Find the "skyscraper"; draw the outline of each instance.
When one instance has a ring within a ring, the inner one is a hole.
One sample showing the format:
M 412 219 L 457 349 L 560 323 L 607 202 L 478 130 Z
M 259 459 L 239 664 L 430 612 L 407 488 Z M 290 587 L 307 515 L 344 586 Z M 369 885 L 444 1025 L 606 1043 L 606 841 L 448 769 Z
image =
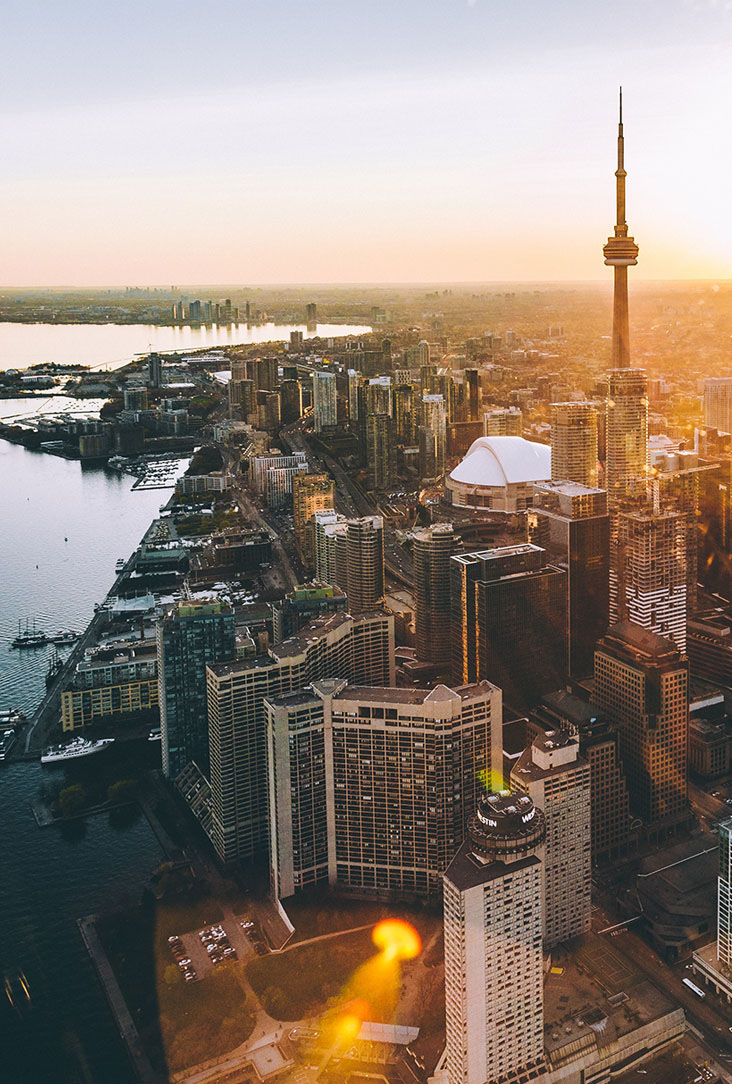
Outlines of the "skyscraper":
M 365 431 L 366 456 L 368 475 L 368 489 L 372 492 L 387 491 L 392 486 L 395 472 L 395 443 L 393 418 L 387 413 L 370 413 L 366 416 Z
M 628 368 L 630 363 L 628 306 L 628 287 L 627 268 L 637 264 L 638 248 L 633 237 L 629 236 L 626 215 L 623 120 L 622 115 L 622 87 L 620 91 L 616 181 L 616 222 L 613 236 L 609 238 L 603 248 L 605 264 L 614 268 L 614 299 L 612 345 L 612 367 L 618 369 Z
M 511 788 L 530 796 L 535 805 L 543 810 L 547 829 L 542 876 L 543 888 L 544 946 L 549 947 L 588 932 L 591 918 L 591 789 L 590 766 L 579 753 L 579 738 L 567 731 L 558 730 L 537 736 L 511 770 Z
M 687 518 L 685 513 L 670 510 L 661 512 L 650 510 L 620 512 L 615 516 L 610 551 L 610 621 L 627 620 L 672 640 L 682 653 L 686 648 L 687 588 L 686 552 L 687 548 Z
M 163 360 L 161 355 L 156 352 L 152 352 L 149 356 L 148 361 L 148 381 L 151 386 L 156 387 L 162 386 L 163 382 Z
M 505 698 L 512 706 L 521 707 L 534 703 L 544 694 L 565 684 L 567 665 L 567 572 L 546 563 L 544 549 L 531 544 L 522 544 L 454 556 L 451 560 L 451 607 L 454 681 L 463 683 L 483 679 L 493 682 L 503 689 Z
M 607 511 L 607 495 L 605 491 L 570 482 L 535 483 L 534 490 L 534 506 L 531 515 L 536 524 L 532 541 L 546 549 L 550 561 L 557 566 L 566 568 L 568 580 L 568 662 L 570 674 L 576 677 L 591 675 L 593 667 L 595 643 L 607 630 L 609 624 L 610 518 Z
M 348 599 L 349 611 L 354 614 L 375 610 L 382 604 L 384 595 L 384 562 L 383 521 L 380 516 L 369 516 L 347 521 L 345 537 L 346 571 L 346 583 L 345 588 Z
M 622 621 L 612 627 L 598 644 L 595 655 L 594 700 L 610 721 L 617 724 L 632 810 L 654 831 L 673 830 L 674 825 L 687 817 L 687 783 L 688 664 L 671 641 L 628 621 Z
M 732 433 L 732 377 L 707 378 L 704 382 L 704 421 L 706 426 L 712 427 L 724 433 Z
M 440 892 L 441 876 L 463 839 L 466 821 L 475 812 L 483 781 L 493 777 L 502 765 L 501 691 L 487 683 L 452 690 L 441 684 L 431 690 L 359 687 L 335 679 L 315 681 L 309 689 L 266 698 L 267 722 L 271 882 L 277 895 L 286 897 L 314 882 L 338 885 L 365 895 L 405 894 L 433 898 Z
M 281 421 L 283 425 L 287 425 L 299 419 L 303 413 L 302 394 L 302 387 L 298 379 L 284 379 L 280 385 L 281 413 Z
M 210 666 L 206 671 L 210 752 L 211 838 L 218 857 L 224 863 L 267 853 L 269 838 L 264 698 L 304 688 L 313 681 L 334 676 L 363 685 L 394 685 L 394 618 L 382 612 L 352 616 L 341 612 L 313 623 L 295 636 L 269 649 L 269 654 Z
M 324 428 L 337 426 L 337 410 L 336 377 L 334 372 L 316 371 L 313 374 L 313 411 L 315 432 L 321 432 Z
M 597 414 L 593 404 L 580 402 L 552 403 L 551 456 L 552 481 L 573 481 L 589 487 L 596 487 L 598 478 L 598 447 Z
M 732 818 L 726 818 L 716 827 L 719 840 L 718 908 L 717 950 L 718 960 L 729 969 L 732 965 Z
M 526 1079 L 542 1064 L 544 1049 L 541 858 L 546 832 L 545 817 L 528 796 L 506 792 L 484 795 L 468 828 L 468 837 L 444 875 L 444 933 L 447 1069 L 449 1084 L 483 1084 L 520 1078 L 521 1071 L 527 1071 Z
M 436 479 L 444 475 L 446 455 L 446 428 L 447 422 L 445 400 L 441 394 L 428 394 L 422 396 L 422 424 L 419 431 L 420 465 L 420 474 L 423 479 Z
M 611 500 L 634 491 L 643 492 L 648 474 L 648 411 L 647 378 L 645 370 L 633 368 L 613 369 L 607 374 L 608 386 L 606 433 L 606 464 L 605 471 L 606 489 Z
M 159 698 L 162 740 L 162 761 L 164 774 L 173 780 L 192 759 L 204 773 L 208 771 L 209 760 L 206 687 L 206 666 L 210 663 L 233 659 L 235 652 L 235 634 L 234 615 L 230 606 L 220 601 L 190 601 L 179 603 L 164 613 L 157 623 L 157 643 Z
M 305 568 L 313 568 L 315 556 L 312 518 L 317 512 L 334 508 L 335 488 L 333 479 L 327 474 L 296 474 L 292 481 L 294 530 L 297 543 L 302 555 Z
M 451 647 L 450 602 L 450 561 L 455 545 L 455 535 L 451 524 L 438 524 L 415 532 L 414 541 L 415 644 L 418 659 L 449 665 Z

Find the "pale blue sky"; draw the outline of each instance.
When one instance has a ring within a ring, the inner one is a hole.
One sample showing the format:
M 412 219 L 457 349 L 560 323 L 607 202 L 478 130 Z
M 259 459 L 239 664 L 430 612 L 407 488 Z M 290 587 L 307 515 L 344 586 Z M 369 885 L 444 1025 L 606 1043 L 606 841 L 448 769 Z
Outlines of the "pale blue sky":
M 613 181 L 617 83 L 625 87 L 629 223 L 642 249 L 637 278 L 732 275 L 732 217 L 728 210 L 732 156 L 732 2 L 695 0 L 340 0 L 214 0 L 204 5 L 181 0 L 67 0 L 63 3 L 5 0 L 0 45 L 0 137 L 4 151 L 0 183 L 1 280 L 5 285 L 326 281 L 399 281 L 605 278 L 600 248 L 613 223 Z

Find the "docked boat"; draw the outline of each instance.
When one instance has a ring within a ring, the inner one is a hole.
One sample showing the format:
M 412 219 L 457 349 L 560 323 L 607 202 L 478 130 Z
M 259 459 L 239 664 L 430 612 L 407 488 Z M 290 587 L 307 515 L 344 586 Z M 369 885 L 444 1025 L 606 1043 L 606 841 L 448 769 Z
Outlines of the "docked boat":
M 48 638 L 45 633 L 35 631 L 19 633 L 12 641 L 11 648 L 38 648 L 43 646 L 48 642 Z
M 154 728 L 149 732 L 147 741 L 152 742 L 156 742 L 161 741 L 162 736 L 160 728 Z
M 16 735 L 14 729 L 10 728 L 6 728 L 3 724 L 0 724 L 0 761 L 4 761 L 7 757 L 16 740 Z
M 65 631 L 60 630 L 54 634 L 47 637 L 47 642 L 59 645 L 70 644 L 76 642 L 79 638 L 80 634 L 75 630 Z
M 100 752 L 105 747 L 114 742 L 114 738 L 106 738 L 93 741 L 80 736 L 73 739 L 68 744 L 52 746 L 44 751 L 40 759 L 42 764 L 55 763 L 87 756 Z

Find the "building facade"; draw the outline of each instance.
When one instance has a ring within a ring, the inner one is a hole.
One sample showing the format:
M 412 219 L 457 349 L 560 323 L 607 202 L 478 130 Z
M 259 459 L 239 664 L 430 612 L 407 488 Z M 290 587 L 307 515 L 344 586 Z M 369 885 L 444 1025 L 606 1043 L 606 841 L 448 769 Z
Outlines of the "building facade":
M 356 687 L 334 679 L 314 682 L 309 689 L 266 699 L 268 756 L 271 883 L 276 895 L 286 897 L 314 883 L 328 883 L 362 896 L 409 896 L 427 899 L 440 895 L 442 874 L 461 843 L 467 818 L 474 813 L 484 783 L 502 763 L 501 691 L 486 683 L 454 690 L 441 685 L 431 690 Z
M 647 375 L 645 370 L 634 368 L 618 368 L 610 371 L 607 375 L 608 382 L 606 416 L 606 448 L 605 487 L 611 500 L 644 489 L 648 475 L 648 410 Z
M 597 412 L 592 404 L 584 402 L 553 403 L 551 418 L 551 472 L 553 481 L 572 481 L 588 487 L 598 487 L 598 441 Z
M 341 612 L 320 620 L 256 658 L 209 666 L 206 672 L 210 758 L 211 812 L 211 838 L 219 859 L 224 863 L 266 855 L 269 841 L 265 715 L 264 698 L 302 689 L 317 679 L 337 677 L 363 685 L 394 685 L 394 629 L 392 616 L 379 612 L 353 616 Z
M 229 605 L 220 601 L 190 601 L 176 604 L 158 620 L 156 634 L 163 773 L 173 780 L 191 760 L 205 773 L 209 768 L 209 748 L 207 718 L 206 672 L 207 664 L 235 658 L 235 628 L 233 611 Z
M 543 969 L 542 938 L 542 854 L 546 831 L 544 817 L 528 795 L 505 793 L 484 795 L 468 828 L 468 837 L 444 876 L 444 932 L 447 1070 L 449 1084 L 484 1084 L 539 1074 L 544 1056 Z
M 447 664 L 450 658 L 451 647 L 450 590 L 450 560 L 455 548 L 455 535 L 451 524 L 438 524 L 415 532 L 413 552 L 414 563 L 415 627 L 415 640 L 417 659 Z
M 511 788 L 519 793 L 528 794 L 536 806 L 543 810 L 546 823 L 546 838 L 542 871 L 543 899 L 543 941 L 546 948 L 589 932 L 591 915 L 591 791 L 590 764 L 579 754 L 579 738 L 566 731 L 554 731 L 536 737 L 531 745 L 522 755 L 511 772 Z

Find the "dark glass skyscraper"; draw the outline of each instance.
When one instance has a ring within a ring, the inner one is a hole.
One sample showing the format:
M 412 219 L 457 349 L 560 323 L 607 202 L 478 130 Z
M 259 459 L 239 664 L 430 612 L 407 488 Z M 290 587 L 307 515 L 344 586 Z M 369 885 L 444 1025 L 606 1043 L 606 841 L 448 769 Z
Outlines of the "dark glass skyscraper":
M 233 612 L 228 604 L 218 601 L 196 601 L 190 600 L 173 607 L 159 620 L 157 628 L 158 672 L 162 741 L 163 772 L 174 780 L 190 761 L 194 761 L 204 773 L 208 772 L 209 760 L 206 671 L 206 664 L 234 659 L 235 652 L 235 625 Z

